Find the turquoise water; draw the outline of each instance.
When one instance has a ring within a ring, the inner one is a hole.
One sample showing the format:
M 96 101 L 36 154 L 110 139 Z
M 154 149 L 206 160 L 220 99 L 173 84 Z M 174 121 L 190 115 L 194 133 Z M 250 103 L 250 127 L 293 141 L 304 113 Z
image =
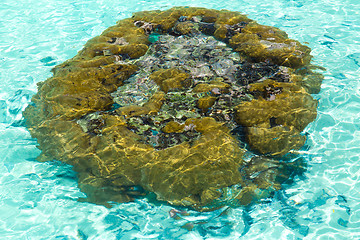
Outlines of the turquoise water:
M 356 0 L 264 0 L 259 3 L 253 0 L 235 1 L 142 1 L 86 0 L 36 0 L 3 0 L 0 5 L 0 206 L 0 239 L 297 239 L 360 239 L 360 86 L 359 80 L 360 74 L 360 2 Z M 119 204 L 110 209 L 92 204 L 77 202 L 77 198 L 85 196 L 77 187 L 76 175 L 69 166 L 55 162 L 49 163 L 40 163 L 34 160 L 39 154 L 34 140 L 22 124 L 22 112 L 36 91 L 36 83 L 51 77 L 50 68 L 75 55 L 87 40 L 97 35 L 120 19 L 130 17 L 132 12 L 153 9 L 165 9 L 178 5 L 201 6 L 210 8 L 240 11 L 262 24 L 278 27 L 287 32 L 291 38 L 308 43 L 313 50 L 314 63 L 327 68 L 321 92 L 313 97 L 319 100 L 318 118 L 305 129 L 309 136 L 307 143 L 308 150 L 303 152 L 308 161 L 309 168 L 305 175 L 284 191 L 278 192 L 274 198 L 248 208 L 230 209 L 226 214 L 220 215 L 221 211 L 208 213 L 198 213 L 191 211 L 179 221 L 169 217 L 170 206 L 149 204 L 145 199 L 129 203 Z M 190 232 L 181 226 L 195 226 Z

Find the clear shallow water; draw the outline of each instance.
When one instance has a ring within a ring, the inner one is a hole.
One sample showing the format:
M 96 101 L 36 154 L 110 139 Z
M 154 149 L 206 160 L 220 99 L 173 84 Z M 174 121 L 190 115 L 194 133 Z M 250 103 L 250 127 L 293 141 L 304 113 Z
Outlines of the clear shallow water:
M 0 216 L 0 239 L 323 239 L 360 239 L 360 86 L 359 82 L 360 70 L 360 17 L 360 3 L 356 0 L 341 1 L 337 0 L 285 0 L 243 1 L 182 1 L 132 1 L 128 3 L 107 0 L 23 1 L 3 0 L 0 6 Z M 314 63 L 326 67 L 325 77 L 320 94 L 313 96 L 319 100 L 319 110 L 317 120 L 310 124 L 305 131 L 309 133 L 307 145 L 309 150 L 304 153 L 308 160 L 309 168 L 304 177 L 284 191 L 278 193 L 275 198 L 247 209 L 242 208 L 230 209 L 227 214 L 219 216 L 221 212 L 203 213 L 190 212 L 179 221 L 169 217 L 170 206 L 150 204 L 145 200 L 117 205 L 111 209 L 87 203 L 80 203 L 75 199 L 85 196 L 78 189 L 75 175 L 68 166 L 57 163 L 41 163 L 34 161 L 40 152 L 36 149 L 36 142 L 21 124 L 21 113 L 36 90 L 36 83 L 51 76 L 50 69 L 55 65 L 75 55 L 87 40 L 97 35 L 120 19 L 131 16 L 132 12 L 153 9 L 165 9 L 177 5 L 185 5 L 241 11 L 262 24 L 276 26 L 287 32 L 290 37 L 309 44 L 313 51 Z M 194 224 L 192 232 L 181 227 L 186 224 Z

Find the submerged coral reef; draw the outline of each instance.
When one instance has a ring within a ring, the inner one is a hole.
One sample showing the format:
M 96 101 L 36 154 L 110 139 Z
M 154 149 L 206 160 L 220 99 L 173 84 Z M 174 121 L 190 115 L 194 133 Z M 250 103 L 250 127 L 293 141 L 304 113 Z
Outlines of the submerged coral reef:
M 79 187 L 88 196 L 84 200 L 109 206 L 109 202 L 126 202 L 138 197 L 154 198 L 176 205 L 191 207 L 200 210 L 209 210 L 225 205 L 246 205 L 269 196 L 306 169 L 306 161 L 292 152 L 303 147 L 306 137 L 301 131 L 316 117 L 317 102 L 310 94 L 320 91 L 322 75 L 312 70 L 320 68 L 311 64 L 310 48 L 288 38 L 286 33 L 276 28 L 259 24 L 238 12 L 187 7 L 178 7 L 163 11 L 151 11 L 139 12 L 107 29 L 99 36 L 88 41 L 84 47 L 76 56 L 52 69 L 54 76 L 39 84 L 38 91 L 24 113 L 28 129 L 38 141 L 41 150 L 40 161 L 57 160 L 70 164 L 78 174 Z

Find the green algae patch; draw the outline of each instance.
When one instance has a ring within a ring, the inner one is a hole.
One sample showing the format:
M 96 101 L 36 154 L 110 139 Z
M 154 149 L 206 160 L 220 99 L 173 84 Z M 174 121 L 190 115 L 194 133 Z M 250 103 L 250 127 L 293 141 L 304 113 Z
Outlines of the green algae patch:
M 306 163 L 293 152 L 303 147 L 306 137 L 302 132 L 307 125 L 315 119 L 317 103 L 310 94 L 319 92 L 323 76 L 315 70 L 322 68 L 311 64 L 310 48 L 295 40 L 289 39 L 286 33 L 275 27 L 260 25 L 239 12 L 188 7 L 176 7 L 163 11 L 157 10 L 134 13 L 133 17 L 118 21 L 116 25 L 108 28 L 99 36 L 89 40 L 76 56 L 55 67 L 51 78 L 38 84 L 38 91 L 23 114 L 32 137 L 37 138 L 41 152 L 38 161 L 58 160 L 73 166 L 78 175 L 78 187 L 88 196 L 82 200 L 111 207 L 111 202 L 126 202 L 143 197 L 164 201 L 170 204 L 189 207 L 202 211 L 212 210 L 225 205 L 232 206 L 247 205 L 270 196 L 297 175 L 306 170 Z

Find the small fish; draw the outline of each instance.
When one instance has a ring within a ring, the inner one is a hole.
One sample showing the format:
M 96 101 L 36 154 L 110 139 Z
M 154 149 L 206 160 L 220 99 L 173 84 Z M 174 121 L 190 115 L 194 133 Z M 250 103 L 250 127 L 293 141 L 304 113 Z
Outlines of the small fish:
M 186 229 L 189 231 L 191 231 L 194 227 L 195 226 L 191 223 L 187 223 L 182 226 L 180 227 Z
M 175 209 L 171 209 L 169 212 L 170 217 L 175 219 L 177 220 L 181 219 L 181 217 L 177 215 L 179 214 L 183 216 L 187 216 L 190 214 L 186 212 L 188 211 L 182 211 Z
M 79 240 L 87 240 L 88 238 L 84 232 L 79 229 L 77 231 L 77 236 Z

